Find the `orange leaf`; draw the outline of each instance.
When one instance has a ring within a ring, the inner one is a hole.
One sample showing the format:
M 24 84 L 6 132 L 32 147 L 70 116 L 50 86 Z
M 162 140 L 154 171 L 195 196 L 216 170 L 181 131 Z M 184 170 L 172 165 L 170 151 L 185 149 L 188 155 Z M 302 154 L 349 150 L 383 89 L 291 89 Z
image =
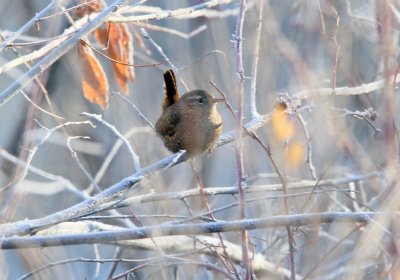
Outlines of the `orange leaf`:
M 275 110 L 277 111 L 274 111 L 271 118 L 271 122 L 274 132 L 274 134 L 279 140 L 284 141 L 289 139 L 294 136 L 295 132 L 295 128 L 294 123 L 290 119 L 288 115 L 288 114 L 283 111 L 279 110 Z
M 108 37 L 109 34 L 108 29 L 109 24 L 106 23 L 96 29 L 94 33 L 96 41 L 103 46 L 106 46 L 107 42 L 109 38 Z
M 127 82 L 133 80 L 135 75 L 134 70 L 132 66 L 125 65 L 120 63 L 133 64 L 133 43 L 132 37 L 125 24 L 119 23 L 109 23 L 108 33 L 109 42 L 108 53 L 111 58 L 122 63 L 113 62 L 113 69 L 114 75 L 124 94 L 128 94 Z M 105 34 L 100 34 L 100 30 L 98 36 Z
M 76 9 L 75 9 L 73 13 L 73 16 L 76 18 L 81 18 L 85 15 L 87 15 L 94 12 L 98 12 L 102 10 L 103 6 L 103 5 L 102 1 L 89 2 L 88 0 L 77 0 L 77 3 L 75 4 L 86 4 Z
M 82 43 L 78 45 L 79 60 L 80 58 L 82 72 L 83 76 L 82 83 L 82 87 L 85 98 L 90 101 L 99 105 L 104 109 L 107 104 L 108 84 L 106 76 L 104 70 L 95 56 L 91 48 Z
M 289 163 L 292 167 L 296 167 L 300 165 L 304 159 L 305 153 L 303 145 L 300 142 L 296 141 L 288 145 L 287 154 L 287 159 Z

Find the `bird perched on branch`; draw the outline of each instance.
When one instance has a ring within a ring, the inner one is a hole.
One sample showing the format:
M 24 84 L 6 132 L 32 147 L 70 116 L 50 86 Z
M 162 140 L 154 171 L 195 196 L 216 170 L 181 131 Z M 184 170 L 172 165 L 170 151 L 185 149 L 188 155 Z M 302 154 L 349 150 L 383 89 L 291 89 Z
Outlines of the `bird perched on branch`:
M 214 97 L 206 91 L 202 90 L 194 90 L 186 93 L 180 97 L 178 91 L 174 72 L 170 69 L 164 73 L 164 78 L 165 96 L 162 105 L 162 113 L 155 126 L 156 131 L 162 139 L 166 147 L 171 151 L 175 153 L 181 150 L 185 150 L 190 158 L 208 150 L 210 153 L 213 146 L 221 134 L 222 128 L 222 119 L 216 108 L 216 103 L 225 101 Z

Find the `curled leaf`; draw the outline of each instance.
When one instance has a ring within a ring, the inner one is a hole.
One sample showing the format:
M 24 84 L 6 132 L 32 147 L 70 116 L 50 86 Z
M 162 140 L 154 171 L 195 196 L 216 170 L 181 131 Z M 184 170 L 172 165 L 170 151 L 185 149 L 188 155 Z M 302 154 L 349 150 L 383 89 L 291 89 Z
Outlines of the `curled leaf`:
M 132 37 L 126 26 L 127 25 L 116 23 L 109 23 L 109 36 L 110 44 L 108 50 L 109 56 L 113 59 L 122 63 L 112 62 L 114 75 L 124 94 L 127 94 L 128 90 L 127 85 L 128 81 L 132 81 L 134 78 L 134 74 L 133 67 L 123 64 L 133 64 L 133 50 Z
M 100 63 L 95 56 L 92 49 L 86 45 L 81 42 L 78 46 L 79 60 L 80 58 L 82 73 L 82 88 L 85 98 L 90 101 L 99 105 L 104 109 L 107 104 L 108 84 L 106 76 L 104 71 Z
M 135 75 L 133 67 L 128 65 L 133 65 L 133 41 L 132 36 L 125 24 L 121 23 L 109 23 L 95 30 L 95 37 L 97 42 L 102 45 L 107 47 L 107 52 L 109 56 L 113 61 L 111 61 L 113 69 L 114 76 L 121 89 L 124 94 L 128 94 L 128 89 L 127 85 L 128 81 L 133 81 Z

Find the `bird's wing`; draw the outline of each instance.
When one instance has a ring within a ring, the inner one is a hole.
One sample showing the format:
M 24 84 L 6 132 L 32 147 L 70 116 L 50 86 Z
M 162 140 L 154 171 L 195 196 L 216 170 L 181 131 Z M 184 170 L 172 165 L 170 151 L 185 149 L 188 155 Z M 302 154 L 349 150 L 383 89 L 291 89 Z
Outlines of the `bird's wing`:
M 181 120 L 181 115 L 179 111 L 166 110 L 161 116 L 157 122 L 155 126 L 156 130 L 156 132 L 162 136 L 172 137 L 175 133 L 176 132 L 176 128 Z

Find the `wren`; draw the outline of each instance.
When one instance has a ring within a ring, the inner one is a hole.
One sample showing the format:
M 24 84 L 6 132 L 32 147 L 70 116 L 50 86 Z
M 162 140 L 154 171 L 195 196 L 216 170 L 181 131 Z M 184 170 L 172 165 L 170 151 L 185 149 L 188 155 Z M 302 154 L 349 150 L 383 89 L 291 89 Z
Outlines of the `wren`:
M 222 129 L 222 119 L 216 108 L 216 103 L 225 100 L 216 98 L 206 91 L 202 90 L 194 90 L 186 93 L 180 97 L 178 91 L 174 72 L 171 69 L 164 72 L 164 80 L 165 96 L 162 105 L 162 113 L 155 126 L 156 131 L 163 141 L 166 147 L 171 151 L 175 153 L 181 150 L 186 150 L 189 157 L 201 154 L 207 150 L 210 152 L 213 146 L 220 136 Z

